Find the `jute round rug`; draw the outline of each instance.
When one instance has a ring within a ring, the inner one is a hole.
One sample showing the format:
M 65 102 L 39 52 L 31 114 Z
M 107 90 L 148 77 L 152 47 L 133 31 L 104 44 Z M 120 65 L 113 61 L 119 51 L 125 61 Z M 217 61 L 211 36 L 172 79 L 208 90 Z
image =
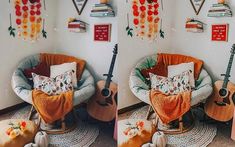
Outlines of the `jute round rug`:
M 64 134 L 54 135 L 49 135 L 49 142 L 50 142 L 49 146 L 52 147 L 89 147 L 96 139 L 99 134 L 99 130 L 98 127 L 95 126 L 79 120 L 76 127 L 77 128 L 72 131 Z M 30 109 L 30 105 L 19 110 L 13 114 L 11 118 L 16 118 L 27 119 Z
M 205 147 L 210 144 L 216 135 L 217 130 L 216 126 L 212 125 L 204 124 L 206 123 L 201 123 L 198 121 L 196 121 L 193 129 L 185 133 L 176 135 L 167 135 L 168 141 L 168 147 Z M 143 107 L 134 111 L 130 117 L 132 119 L 145 119 L 147 114 L 148 108 L 148 106 L 144 106 L 146 107 Z M 150 118 L 151 120 L 151 117 Z

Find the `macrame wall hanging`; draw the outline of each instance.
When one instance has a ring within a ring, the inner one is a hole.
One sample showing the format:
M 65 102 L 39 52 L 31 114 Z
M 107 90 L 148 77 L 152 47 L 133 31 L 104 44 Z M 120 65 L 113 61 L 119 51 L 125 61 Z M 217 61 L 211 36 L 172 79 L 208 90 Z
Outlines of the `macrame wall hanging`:
M 132 7 L 133 19 L 133 23 L 135 27 L 136 35 L 141 38 L 144 39 L 146 36 L 149 40 L 153 40 L 156 38 L 159 31 L 159 24 L 160 20 L 159 15 L 159 9 L 160 3 L 159 5 L 159 0 L 132 0 Z
M 14 37 L 17 36 L 22 39 L 25 40 L 34 41 L 38 40 L 41 35 L 43 38 L 47 38 L 47 33 L 45 30 L 45 18 L 43 18 L 42 13 L 43 10 L 46 11 L 46 4 L 45 0 L 9 0 L 9 4 L 14 8 L 12 10 L 14 14 L 13 16 L 10 12 L 10 27 L 8 28 L 10 35 Z M 16 28 L 13 27 L 15 22 L 15 24 Z

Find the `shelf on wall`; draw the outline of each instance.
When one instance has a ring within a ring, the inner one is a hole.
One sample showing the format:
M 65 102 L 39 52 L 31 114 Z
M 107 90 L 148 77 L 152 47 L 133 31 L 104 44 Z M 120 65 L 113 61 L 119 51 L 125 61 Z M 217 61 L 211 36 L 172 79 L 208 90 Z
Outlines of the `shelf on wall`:
M 95 4 L 92 8 L 90 16 L 93 17 L 115 17 L 115 13 L 111 5 L 109 4 Z
M 185 28 L 187 32 L 200 33 L 204 32 L 203 23 L 200 21 L 193 19 L 189 19 L 186 21 Z
M 208 10 L 208 15 L 206 16 L 211 17 L 232 17 L 232 12 L 228 4 L 213 4 L 210 8 L 209 12 Z
M 79 33 L 83 33 L 86 32 L 86 23 L 82 21 L 75 18 L 70 18 L 68 22 L 68 30 L 71 32 Z

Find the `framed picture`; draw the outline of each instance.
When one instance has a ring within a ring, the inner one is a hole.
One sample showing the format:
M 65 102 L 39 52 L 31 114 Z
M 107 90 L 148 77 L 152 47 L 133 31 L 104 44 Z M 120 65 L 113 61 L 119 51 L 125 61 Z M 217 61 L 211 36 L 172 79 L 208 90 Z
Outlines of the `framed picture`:
M 206 0 L 190 0 L 191 3 L 196 14 L 197 15 L 198 15 L 205 1 Z
M 81 14 L 87 2 L 87 0 L 72 0 L 75 7 L 78 13 L 78 15 L 82 15 Z
M 228 40 L 228 34 L 229 24 L 213 24 L 212 27 L 212 33 L 211 40 L 214 41 L 223 41 L 227 42 Z
M 111 40 L 111 24 L 97 24 L 95 25 L 94 26 L 94 41 L 105 41 L 110 42 Z

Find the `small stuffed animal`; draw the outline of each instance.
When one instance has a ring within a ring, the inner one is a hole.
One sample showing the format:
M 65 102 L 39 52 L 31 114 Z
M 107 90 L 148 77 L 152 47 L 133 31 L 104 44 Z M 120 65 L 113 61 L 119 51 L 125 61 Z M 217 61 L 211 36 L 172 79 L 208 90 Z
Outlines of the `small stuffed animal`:
M 164 133 L 160 131 L 156 131 L 158 132 L 155 132 L 152 138 L 152 140 L 153 144 L 157 146 L 158 147 L 165 147 L 167 143 L 167 139 Z

